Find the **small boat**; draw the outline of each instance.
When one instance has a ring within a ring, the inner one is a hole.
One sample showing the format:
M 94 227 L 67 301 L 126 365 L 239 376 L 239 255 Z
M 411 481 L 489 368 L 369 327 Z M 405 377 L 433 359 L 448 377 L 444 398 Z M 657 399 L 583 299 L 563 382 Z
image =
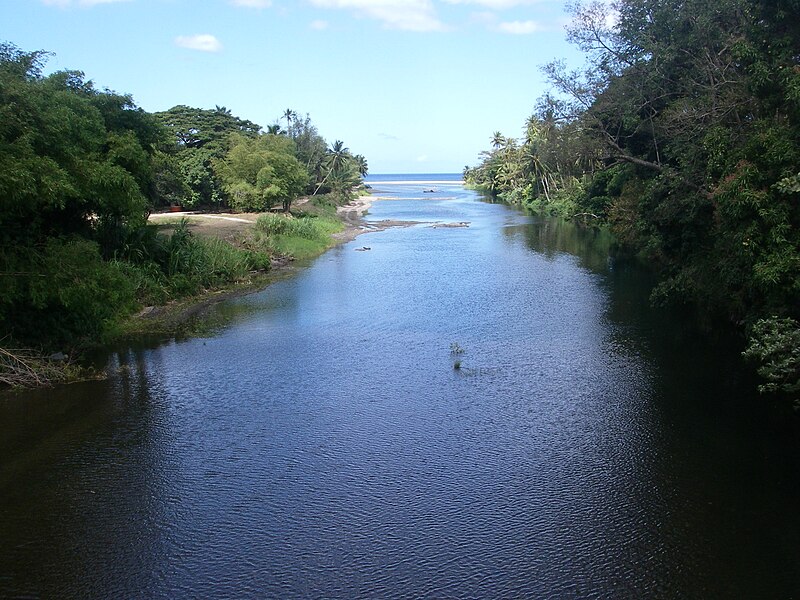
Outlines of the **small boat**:
M 436 193 L 438 190 L 435 188 L 434 188 L 423 189 L 423 193 Z

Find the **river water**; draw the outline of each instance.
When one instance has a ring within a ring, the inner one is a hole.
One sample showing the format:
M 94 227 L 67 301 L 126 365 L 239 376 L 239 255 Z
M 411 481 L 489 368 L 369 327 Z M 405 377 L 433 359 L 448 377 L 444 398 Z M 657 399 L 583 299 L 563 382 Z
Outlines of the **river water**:
M 602 234 L 486 202 L 456 183 L 405 183 L 398 177 L 373 185 L 379 197 L 368 218 L 418 221 L 420 225 L 372 233 L 330 251 L 291 278 L 213 309 L 203 337 L 145 342 L 111 353 L 111 379 L 0 398 L 0 597 L 49 598 L 788 598 L 800 596 L 800 444 L 785 415 L 749 391 L 752 382 L 737 358 L 735 343 L 700 335 L 682 319 L 649 309 L 646 274 L 609 258 L 609 240 Z M 469 227 L 431 226 L 462 221 Z

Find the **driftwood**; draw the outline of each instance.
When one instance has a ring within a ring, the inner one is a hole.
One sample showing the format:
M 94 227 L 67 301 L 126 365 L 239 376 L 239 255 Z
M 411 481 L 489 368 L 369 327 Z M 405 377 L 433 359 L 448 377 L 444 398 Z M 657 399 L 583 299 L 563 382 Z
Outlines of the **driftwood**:
M 52 360 L 37 354 L 33 350 L 21 349 L 10 349 L 0 348 L 0 386 L 23 387 L 36 387 L 47 386 L 65 379 L 65 364 L 63 360 Z

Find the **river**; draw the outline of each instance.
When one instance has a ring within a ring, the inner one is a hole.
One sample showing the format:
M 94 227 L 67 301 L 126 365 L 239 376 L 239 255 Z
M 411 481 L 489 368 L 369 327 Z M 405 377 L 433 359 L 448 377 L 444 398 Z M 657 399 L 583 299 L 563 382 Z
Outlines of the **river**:
M 648 308 L 649 280 L 639 268 L 612 260 L 604 233 L 522 213 L 484 200 L 452 180 L 433 185 L 372 177 L 378 197 L 367 218 L 417 221 L 419 225 L 362 235 L 263 291 L 215 306 L 200 337 L 142 342 L 110 353 L 110 379 L 0 397 L 0 598 L 783 598 L 800 597 L 800 443 L 785 414 L 754 392 L 731 342 L 701 335 L 684 319 Z M 432 227 L 462 221 L 469 227 Z

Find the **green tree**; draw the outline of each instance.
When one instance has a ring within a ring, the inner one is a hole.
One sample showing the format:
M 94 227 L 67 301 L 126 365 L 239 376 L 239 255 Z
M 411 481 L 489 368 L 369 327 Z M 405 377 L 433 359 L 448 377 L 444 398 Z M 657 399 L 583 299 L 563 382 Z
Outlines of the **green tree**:
M 233 133 L 254 139 L 262 128 L 256 123 L 234 116 L 228 108 L 218 106 L 212 110 L 201 109 L 180 105 L 155 115 L 169 131 L 174 141 L 175 157 L 189 191 L 183 202 L 189 206 L 223 206 L 227 200 L 224 187 L 214 173 L 213 164 L 224 156 L 228 150 L 228 140 Z
M 232 136 L 230 149 L 223 159 L 215 162 L 215 168 L 229 196 L 231 206 L 237 210 L 250 211 L 261 211 L 269 209 L 277 203 L 282 203 L 284 211 L 289 212 L 293 200 L 303 193 L 308 182 L 308 173 L 294 155 L 294 143 L 288 138 L 266 134 L 253 139 L 238 135 Z
M 0 48 L 0 206 L 1 242 L 30 241 L 49 235 L 76 233 L 91 235 L 110 234 L 104 243 L 112 243 L 114 236 L 111 230 L 143 222 L 150 203 L 153 160 L 161 134 L 158 124 L 151 116 L 135 106 L 130 97 L 95 90 L 80 72 L 67 71 L 41 77 L 41 53 L 25 53 L 7 44 Z
M 118 266 L 102 259 L 118 252 L 129 231 L 141 226 L 158 191 L 152 174 L 160 169 L 158 148 L 164 132 L 154 118 L 135 106 L 130 96 L 98 91 L 77 71 L 64 71 L 42 76 L 43 52 L 26 53 L 7 43 L 0 47 L 0 331 L 26 343 L 41 344 L 68 342 L 87 333 L 100 333 L 119 313 L 132 308 L 133 292 Z

